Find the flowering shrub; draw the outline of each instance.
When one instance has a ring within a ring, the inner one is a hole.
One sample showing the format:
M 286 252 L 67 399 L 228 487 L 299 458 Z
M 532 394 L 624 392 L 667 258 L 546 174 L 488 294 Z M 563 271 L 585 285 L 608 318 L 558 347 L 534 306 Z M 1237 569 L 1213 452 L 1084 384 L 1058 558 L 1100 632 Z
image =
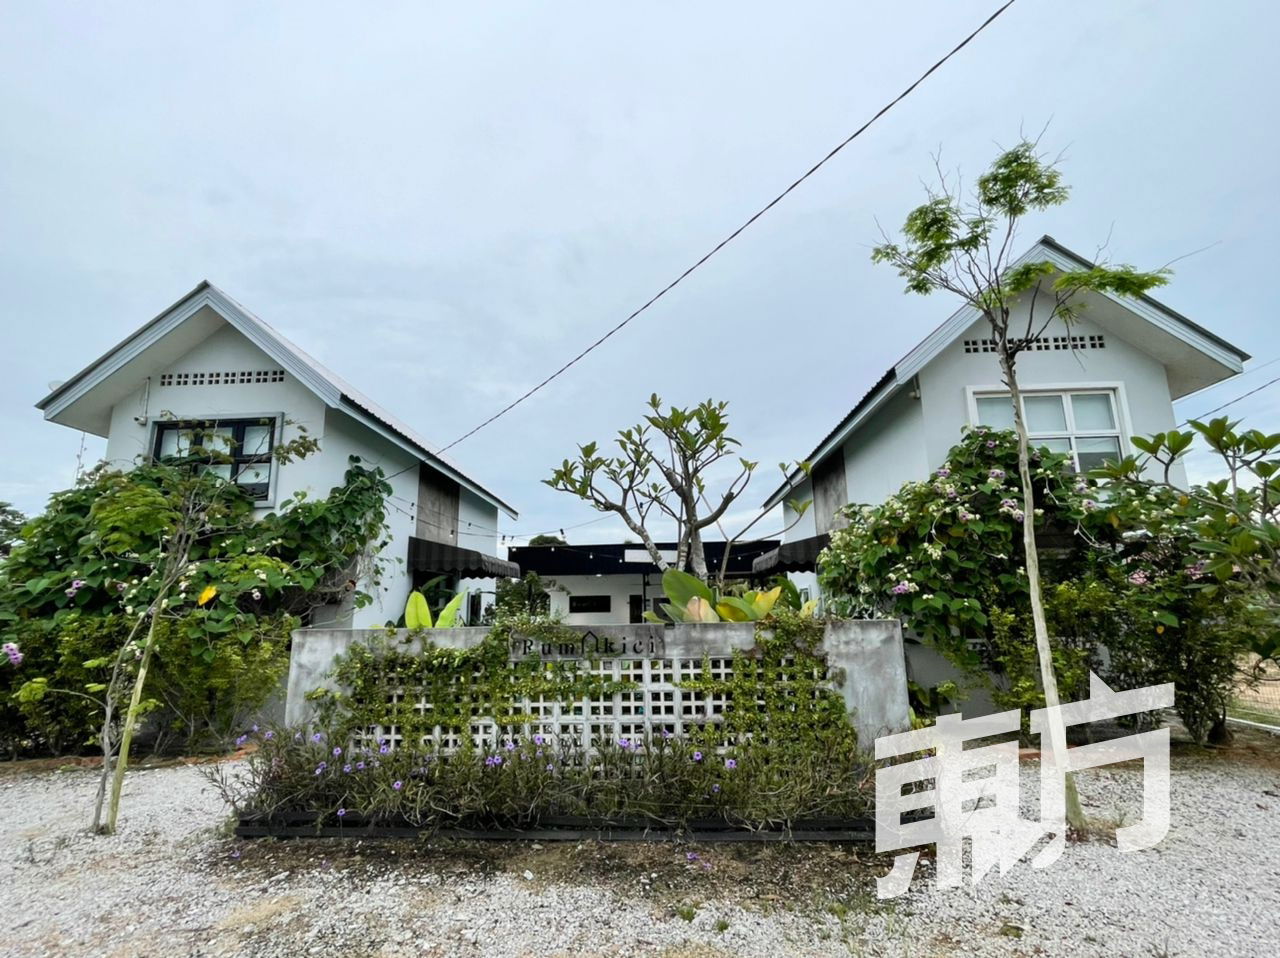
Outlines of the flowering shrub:
M 209 775 L 239 816 L 279 821 L 314 817 L 317 824 L 406 823 L 422 827 L 525 828 L 569 817 L 595 825 L 659 825 L 678 828 L 700 821 L 750 828 L 783 827 L 798 821 L 825 818 L 849 819 L 869 813 L 869 769 L 848 738 L 827 740 L 822 748 L 795 749 L 763 744 L 747 744 L 713 760 L 693 743 L 668 736 L 600 743 L 589 754 L 538 735 L 506 740 L 494 748 L 446 754 L 433 749 L 363 745 L 323 733 L 266 730 L 247 737 L 257 747 L 234 773 L 217 767 Z
M 1204 741 L 1239 675 L 1237 663 L 1258 620 L 1245 600 L 1222 591 L 1212 593 L 1195 587 L 1207 580 L 1203 556 L 1196 553 L 1197 526 L 1183 515 L 1182 491 L 1151 484 L 1112 484 L 1100 490 L 1094 479 L 1072 473 L 1067 457 L 1041 449 L 1032 458 L 1045 604 L 1055 669 L 1064 701 L 1086 690 L 1089 669 L 1123 688 L 1174 681 L 1177 710 L 1194 737 Z M 928 481 L 907 483 L 881 505 L 847 508 L 848 527 L 835 532 L 821 558 L 820 579 L 830 607 L 845 613 L 899 617 L 915 637 L 936 647 L 978 684 L 989 684 L 996 704 L 1005 709 L 1042 706 L 1030 615 L 1021 526 L 1025 520 L 1016 490 L 1016 450 L 1013 434 L 978 427 L 968 432 Z

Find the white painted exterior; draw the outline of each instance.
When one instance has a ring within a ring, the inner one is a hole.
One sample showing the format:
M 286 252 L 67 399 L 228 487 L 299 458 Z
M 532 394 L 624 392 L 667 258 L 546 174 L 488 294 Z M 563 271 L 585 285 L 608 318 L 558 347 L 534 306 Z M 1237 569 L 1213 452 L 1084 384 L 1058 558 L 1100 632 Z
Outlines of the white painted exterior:
M 388 538 L 382 554 L 383 574 L 379 589 L 362 583 L 375 601 L 352 613 L 351 628 L 374 628 L 399 619 L 413 580 L 406 561 L 410 538 L 416 534 L 420 471 L 435 464 L 415 449 L 418 439 L 390 427 L 389 417 L 217 290 L 206 283 L 40 403 L 50 420 L 106 436 L 106 461 L 112 468 L 127 469 L 154 453 L 158 423 L 174 420 L 274 419 L 277 444 L 297 438 L 303 431 L 319 441 L 319 451 L 287 464 L 272 463 L 269 495 L 258 507 L 263 511 L 277 508 L 298 492 L 321 498 L 341 484 L 352 455 L 383 470 L 394 491 L 387 504 Z M 466 484 L 459 485 L 457 530 L 444 536 L 446 543 L 497 556 L 500 499 L 483 497 Z M 462 579 L 459 588 L 487 593 L 484 604 L 492 604 L 493 579 Z M 283 381 L 239 382 L 239 373 L 263 371 Z M 437 471 L 447 479 L 475 484 L 443 462 Z M 195 374 L 220 376 L 218 384 L 195 384 Z M 227 373 L 236 373 L 236 382 L 226 383 Z M 340 405 L 350 395 L 356 404 Z M 182 374 L 193 377 L 182 385 Z
M 632 595 L 647 596 L 649 608 L 655 597 L 662 597 L 661 578 L 659 574 L 650 574 L 647 590 L 643 583 L 644 575 L 635 574 L 588 575 L 562 575 L 553 577 L 554 585 L 549 589 L 551 614 L 562 616 L 562 621 L 571 625 L 596 625 L 629 622 L 629 602 Z M 570 596 L 583 596 L 609 595 L 611 599 L 610 613 L 569 613 Z

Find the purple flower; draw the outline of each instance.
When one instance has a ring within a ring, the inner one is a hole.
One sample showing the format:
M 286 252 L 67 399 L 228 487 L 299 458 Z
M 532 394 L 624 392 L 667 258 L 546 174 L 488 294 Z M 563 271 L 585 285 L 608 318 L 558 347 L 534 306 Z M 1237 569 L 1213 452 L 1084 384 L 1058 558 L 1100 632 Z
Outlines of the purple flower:
M 694 762 L 701 762 L 703 758 L 703 753 L 700 751 L 695 751 L 692 757 Z
M 235 741 L 235 745 L 238 747 L 242 747 L 247 741 L 248 735 L 240 735 Z
M 1005 478 L 1006 474 L 1003 469 L 994 468 L 989 471 L 989 479 L 998 480 Z
M 271 730 L 267 730 L 262 737 L 266 740 L 270 740 L 274 738 L 274 732 Z
M 549 772 L 553 772 L 554 770 L 554 765 L 549 763 L 546 767 L 546 771 Z
M 338 757 L 342 755 L 342 747 L 334 747 L 332 752 L 333 756 Z
M 618 743 L 619 747 L 625 750 L 629 750 L 633 748 L 631 741 L 627 738 L 619 738 Z
M 317 732 L 312 735 L 311 740 L 315 743 L 319 743 L 323 740 L 324 736 L 322 732 Z
M 356 764 L 357 771 L 363 771 L 366 767 L 364 762 L 362 761 Z
M 940 478 L 946 478 L 950 476 L 950 470 L 946 467 L 942 467 L 936 471 L 935 475 Z
M 535 734 L 533 738 L 534 745 L 541 746 L 546 743 L 545 742 L 544 736 L 540 734 Z
M 316 768 L 314 774 L 318 776 L 324 773 L 327 768 L 327 763 L 322 761 Z
M 253 733 L 257 733 L 259 730 L 259 726 L 255 723 L 251 728 L 250 732 Z
M 339 808 L 336 813 L 339 818 L 345 817 L 348 811 L 344 808 Z
M 127 588 L 127 584 L 124 582 L 119 582 L 115 585 L 118 592 L 124 592 Z
M 394 790 L 398 791 L 403 788 L 403 782 L 397 779 L 392 786 Z
M 903 581 L 892 587 L 891 592 L 896 595 L 904 594 L 910 591 L 910 587 L 907 582 Z
M 690 862 L 698 861 L 699 856 L 694 852 L 691 851 L 686 854 L 686 860 Z
M 729 758 L 725 760 L 725 765 L 726 769 L 731 770 L 736 769 L 737 765 L 737 759 Z
M 661 735 L 664 740 L 668 740 L 672 738 L 672 734 L 670 730 L 663 728 Z
M 230 854 L 231 859 L 239 859 L 242 853 L 241 853 L 240 849 L 234 849 Z
M 379 748 L 379 753 L 384 755 L 390 753 L 390 744 L 387 742 L 383 742 Z
M 719 793 L 722 787 L 718 784 L 713 784 L 711 789 L 712 793 Z
M 516 747 L 515 743 L 509 741 L 504 746 L 507 751 L 515 751 Z
M 993 440 L 987 440 L 986 445 L 987 449 L 994 449 L 996 446 L 996 442 Z
M 15 667 L 20 665 L 24 657 L 17 644 L 9 642 L 0 647 L 11 663 Z
M 1081 504 L 1086 512 L 1090 512 L 1095 510 L 1098 508 L 1098 504 L 1093 500 L 1087 499 Z
M 344 774 L 350 774 L 352 771 L 352 766 L 349 764 L 344 764 L 343 769 Z

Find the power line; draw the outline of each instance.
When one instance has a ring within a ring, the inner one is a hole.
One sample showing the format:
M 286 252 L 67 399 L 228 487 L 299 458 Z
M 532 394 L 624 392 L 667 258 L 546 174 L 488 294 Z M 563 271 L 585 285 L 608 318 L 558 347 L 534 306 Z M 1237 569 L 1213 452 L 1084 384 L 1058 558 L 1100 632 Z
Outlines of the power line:
M 1194 418 L 1199 421 L 1214 413 L 1222 410 L 1279 382 L 1280 382 L 1280 377 L 1277 377 L 1213 409 Z M 1180 423 L 1179 426 L 1187 424 L 1192 420 L 1188 419 Z
M 809 178 L 879 119 L 910 94 L 925 80 L 973 40 L 1011 6 L 1016 0 L 1008 0 L 944 56 L 930 67 L 905 89 L 792 183 L 641 306 L 540 382 L 493 415 L 442 448 L 439 452 L 446 452 L 509 412 L 553 381 L 643 313 L 714 256 Z

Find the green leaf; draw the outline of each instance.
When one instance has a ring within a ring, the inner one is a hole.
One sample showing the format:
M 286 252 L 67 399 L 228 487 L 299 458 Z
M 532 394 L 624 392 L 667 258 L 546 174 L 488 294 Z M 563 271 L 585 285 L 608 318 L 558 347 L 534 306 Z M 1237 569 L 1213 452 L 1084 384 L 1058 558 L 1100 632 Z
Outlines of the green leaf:
M 693 598 L 701 598 L 709 604 L 714 603 L 714 595 L 708 586 L 698 578 L 688 573 L 672 568 L 664 571 L 662 581 L 663 591 L 672 604 L 682 609 L 686 609 Z
M 466 592 L 458 592 L 443 608 L 436 619 L 435 628 L 446 629 L 454 627 L 463 601 L 466 597 Z
M 432 618 L 429 606 L 421 592 L 415 591 L 409 594 L 405 609 L 405 623 L 407 628 L 411 630 L 428 629 L 432 627 Z

